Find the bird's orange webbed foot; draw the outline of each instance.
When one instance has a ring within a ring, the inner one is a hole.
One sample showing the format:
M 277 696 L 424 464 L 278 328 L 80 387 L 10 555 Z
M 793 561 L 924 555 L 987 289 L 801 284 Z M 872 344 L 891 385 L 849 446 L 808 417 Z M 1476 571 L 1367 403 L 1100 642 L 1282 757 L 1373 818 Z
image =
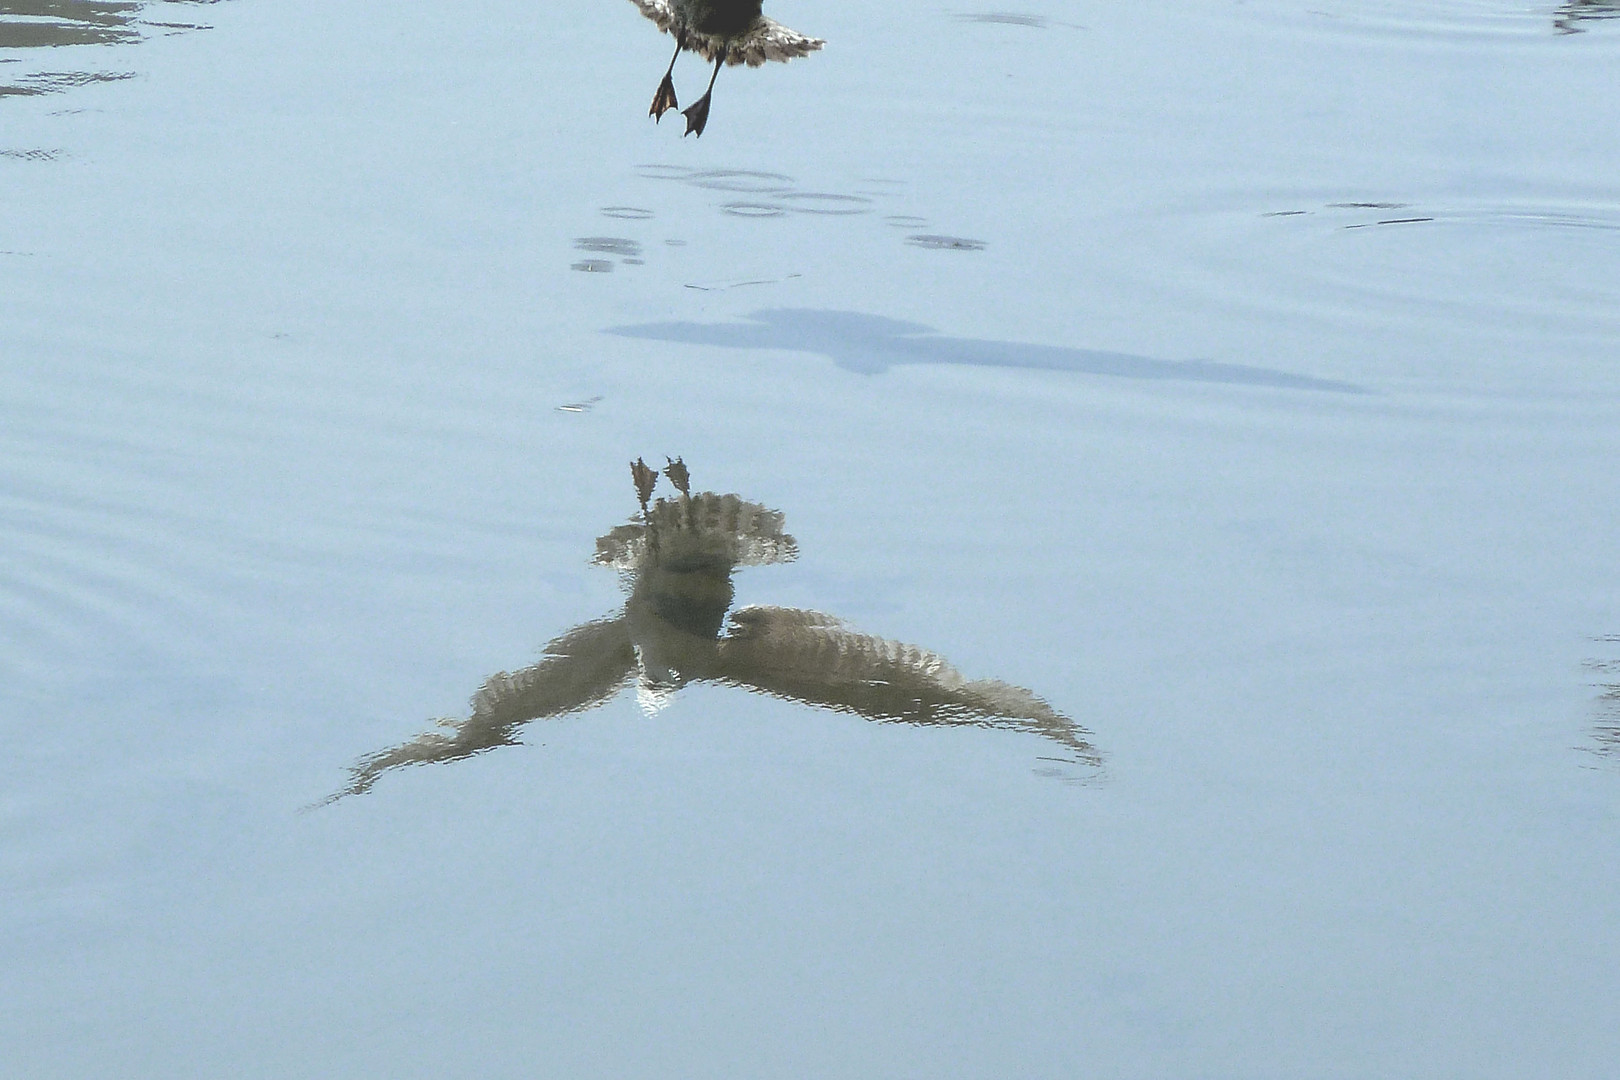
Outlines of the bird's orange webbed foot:
M 666 73 L 654 97 L 649 113 L 658 122 L 664 113 L 670 110 L 679 108 L 674 86 L 671 75 Z

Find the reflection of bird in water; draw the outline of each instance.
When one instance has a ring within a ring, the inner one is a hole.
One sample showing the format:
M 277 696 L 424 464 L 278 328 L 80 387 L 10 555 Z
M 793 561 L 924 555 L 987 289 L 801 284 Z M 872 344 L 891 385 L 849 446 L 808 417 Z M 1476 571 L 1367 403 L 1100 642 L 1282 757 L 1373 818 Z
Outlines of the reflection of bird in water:
M 1620 635 L 1604 635 L 1593 640 L 1604 647 L 1606 655 L 1585 660 L 1583 666 L 1594 678 L 1593 687 L 1600 692 L 1593 703 L 1592 745 L 1584 748 L 1612 762 L 1620 763 L 1620 680 Z
M 762 0 L 633 0 L 644 15 L 675 39 L 675 52 L 653 100 L 649 114 L 660 120 L 665 112 L 678 106 L 672 79 L 673 66 L 682 50 L 694 51 L 715 64 L 705 95 L 683 112 L 687 122 L 685 134 L 702 135 L 708 115 L 713 85 L 722 64 L 760 66 L 768 60 L 787 61 L 820 49 L 825 41 L 805 36 L 762 16 Z
M 1571 0 L 1560 6 L 1554 15 L 1554 26 L 1562 34 L 1573 34 L 1582 32 L 1583 28 L 1580 24 L 1585 21 L 1593 21 L 1620 17 L 1620 3 L 1615 0 Z
M 1075 764 L 1101 764 L 1085 730 L 1025 689 L 995 680 L 967 680 L 941 657 L 921 648 L 859 633 L 821 612 L 751 605 L 731 612 L 734 568 L 792 562 L 797 556 L 797 542 L 783 531 L 783 515 L 733 494 L 689 493 L 687 468 L 677 459 L 664 472 L 679 489 L 678 497 L 648 503 L 659 474 L 639 460 L 631 465 L 642 514 L 598 539 L 594 563 L 618 570 L 630 595 L 622 612 L 580 626 L 547 644 L 542 661 L 518 672 L 494 674 L 472 698 L 472 715 L 366 757 L 353 767 L 350 783 L 333 798 L 368 791 L 382 773 L 400 766 L 457 760 L 500 746 L 516 744 L 519 727 L 532 720 L 580 712 L 608 701 L 634 679 L 643 709 L 656 711 L 689 682 L 716 682 L 887 722 L 941 726 L 966 725 L 1038 734 L 1064 747 Z

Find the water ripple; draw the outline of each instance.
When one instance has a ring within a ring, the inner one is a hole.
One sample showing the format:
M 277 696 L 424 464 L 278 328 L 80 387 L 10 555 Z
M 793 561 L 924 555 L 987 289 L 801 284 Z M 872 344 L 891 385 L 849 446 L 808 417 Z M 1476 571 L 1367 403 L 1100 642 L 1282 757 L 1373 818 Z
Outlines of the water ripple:
M 1266 17 L 1284 28 L 1300 29 L 1314 33 L 1410 44 L 1421 43 L 1457 46 L 1491 42 L 1507 43 L 1580 33 L 1620 16 L 1620 0 L 1573 0 L 1563 3 L 1511 5 L 1492 0 L 1430 0 L 1426 3 L 1413 3 L 1402 0 L 1336 0 L 1332 3 L 1304 6 L 1276 4 Z
M 1474 198 L 1417 191 L 1357 192 L 1316 191 L 1285 196 L 1241 192 L 1215 193 L 1202 205 L 1186 205 L 1142 226 L 1165 231 L 1195 271 L 1176 279 L 1191 301 L 1220 310 L 1262 312 L 1267 319 L 1318 320 L 1380 333 L 1422 331 L 1456 341 L 1515 335 L 1545 352 L 1549 333 L 1591 344 L 1620 336 L 1620 285 L 1612 275 L 1614 235 L 1620 228 L 1620 200 L 1613 192 L 1540 190 L 1527 182 L 1504 186 L 1504 194 Z M 1503 346 L 1492 351 L 1502 355 L 1524 351 Z

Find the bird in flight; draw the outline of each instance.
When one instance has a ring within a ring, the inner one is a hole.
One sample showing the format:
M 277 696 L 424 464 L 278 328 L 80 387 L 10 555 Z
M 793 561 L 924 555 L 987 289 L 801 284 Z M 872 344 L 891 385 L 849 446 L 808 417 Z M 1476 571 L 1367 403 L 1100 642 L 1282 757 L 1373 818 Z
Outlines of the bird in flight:
M 707 120 L 714 83 L 722 64 L 759 67 L 769 60 L 785 62 L 821 49 L 825 41 L 798 33 L 762 15 L 762 0 L 632 0 L 642 13 L 675 39 L 675 51 L 648 113 L 659 121 L 666 111 L 679 108 L 672 79 L 673 67 L 682 50 L 694 52 L 715 63 L 708 87 L 700 99 L 682 112 L 686 119 L 686 134 L 702 135 Z

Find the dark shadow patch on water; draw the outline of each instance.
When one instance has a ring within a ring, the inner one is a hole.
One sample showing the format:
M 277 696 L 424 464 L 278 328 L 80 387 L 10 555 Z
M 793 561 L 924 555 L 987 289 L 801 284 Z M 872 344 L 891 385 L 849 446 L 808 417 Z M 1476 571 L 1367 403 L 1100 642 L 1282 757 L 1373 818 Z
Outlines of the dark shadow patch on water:
M 25 75 L 10 85 L 0 85 L 0 97 L 13 96 L 38 96 L 63 92 L 78 87 L 99 83 L 121 81 L 138 77 L 135 72 L 38 72 Z
M 580 401 L 568 403 L 556 406 L 556 411 L 565 413 L 578 414 L 590 411 L 595 405 L 604 399 L 600 394 Z
M 578 250 L 617 255 L 625 257 L 638 257 L 642 251 L 641 243 L 627 238 L 597 236 L 577 238 L 574 245 Z
M 1006 26 L 1042 30 L 1058 27 L 1071 30 L 1085 30 L 1085 26 L 1081 24 L 1057 20 L 1041 15 L 1021 12 L 999 11 L 954 13 L 953 17 L 960 22 L 989 26 Z
M 1572 0 L 1559 6 L 1553 17 L 1553 26 L 1558 33 L 1567 35 L 1585 32 L 1589 28 L 1583 24 L 1620 18 L 1620 0 Z
M 143 26 L 164 31 L 163 36 L 175 36 L 180 34 L 204 30 L 212 29 L 212 26 L 205 24 L 170 22 L 143 22 Z
M 597 254 L 618 256 L 624 265 L 638 266 L 643 265 L 642 246 L 639 242 L 628 238 L 596 236 L 576 238 L 574 245 L 577 250 Z M 586 259 L 571 265 L 573 270 L 587 272 L 610 272 L 614 267 L 610 261 L 602 259 Z
M 1598 695 L 1593 699 L 1591 710 L 1591 744 L 1581 748 L 1611 765 L 1620 765 L 1620 635 L 1604 635 L 1593 639 L 1593 643 L 1601 648 L 1603 655 L 1587 659 L 1582 665 L 1591 680 L 1591 685 Z
M 604 331 L 617 336 L 663 342 L 739 349 L 800 351 L 821 354 L 847 370 L 872 375 L 901 364 L 946 364 L 1062 371 L 1136 379 L 1167 380 L 1360 394 L 1368 391 L 1352 384 L 1254 366 L 1206 361 L 1173 361 L 1122 353 L 1006 341 L 952 337 L 938 334 L 928 326 L 857 312 L 807 309 L 775 309 L 754 312 L 742 323 L 665 322 L 616 327 Z
M 1506 3 L 1499 0 L 1452 0 L 1446 3 L 1415 4 L 1407 0 L 1331 0 L 1313 5 L 1273 5 L 1286 13 L 1282 18 L 1301 21 L 1314 32 L 1326 31 L 1335 35 L 1373 36 L 1406 42 L 1424 38 L 1449 45 L 1545 36 L 1549 30 L 1559 36 L 1576 35 L 1620 19 L 1620 0 L 1542 0 L 1536 3 Z
M 191 22 L 150 20 L 140 17 L 149 11 L 162 10 L 181 4 L 197 5 L 220 0 L 169 0 L 165 3 L 150 3 L 143 0 L 0 0 L 0 50 L 58 49 L 72 47 L 125 45 L 140 42 L 150 31 L 166 36 L 211 28 L 207 25 Z M 59 92 L 90 83 L 112 81 L 133 77 L 132 73 L 37 71 L 15 76 L 0 86 L 0 97 L 26 97 Z M 5 62 L 17 62 L 19 58 L 8 57 Z
M 125 43 L 139 40 L 142 34 L 135 21 L 144 4 L 127 0 L 0 0 L 0 49 L 12 49 Z
M 983 249 L 988 245 L 984 241 L 954 236 L 934 234 L 915 234 L 907 237 L 906 244 L 913 246 L 933 250 L 978 251 Z
M 1043 16 L 1008 12 L 984 12 L 982 13 L 960 13 L 955 16 L 960 21 L 983 24 L 1018 26 L 1045 30 L 1050 24 L 1049 20 Z

